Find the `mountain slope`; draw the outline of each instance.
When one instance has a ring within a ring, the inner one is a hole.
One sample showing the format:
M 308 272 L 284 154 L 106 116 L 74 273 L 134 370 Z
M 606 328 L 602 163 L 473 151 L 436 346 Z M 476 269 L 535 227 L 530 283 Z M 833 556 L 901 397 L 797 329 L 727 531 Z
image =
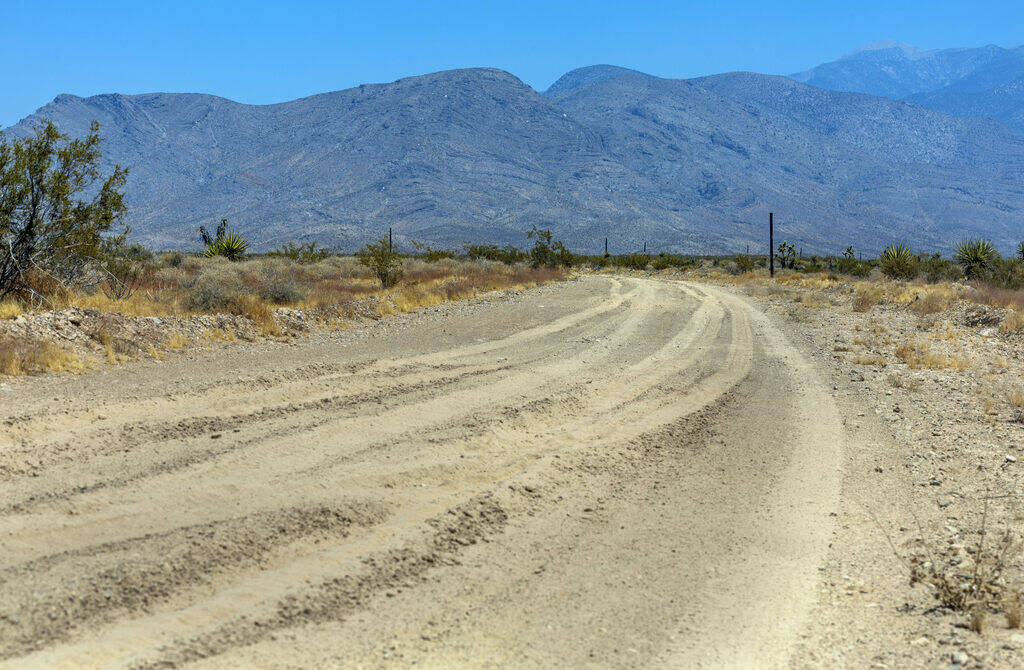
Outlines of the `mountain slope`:
M 912 105 L 872 96 L 824 91 L 781 78 L 747 72 L 686 81 L 661 79 L 642 75 L 624 75 L 556 96 L 556 100 L 582 122 L 596 129 L 612 158 L 654 181 L 685 196 L 684 204 L 694 212 L 715 212 L 726 238 L 756 240 L 761 234 L 763 212 L 773 208 L 787 222 L 782 235 L 802 242 L 819 240 L 832 249 L 906 239 L 924 246 L 946 249 L 970 230 L 982 229 L 1010 245 L 1024 207 L 1024 190 L 1018 180 L 1024 169 L 1024 140 L 991 121 L 950 117 Z
M 957 115 L 986 116 L 995 118 L 1020 134 L 1024 134 L 1024 97 L 1020 93 L 1020 82 L 1024 75 L 1024 46 L 1008 49 L 992 46 L 926 51 L 901 43 L 883 42 L 864 47 L 833 62 L 823 64 L 809 70 L 791 75 L 794 80 L 824 89 L 865 93 L 897 99 L 907 99 L 933 109 Z
M 617 252 L 641 247 L 699 252 L 727 252 L 762 247 L 766 212 L 775 211 L 781 236 L 808 251 L 834 251 L 852 244 L 868 253 L 895 239 L 945 251 L 964 234 L 985 234 L 1007 248 L 1016 244 L 1024 200 L 1024 139 L 991 121 L 958 118 L 874 96 L 826 91 L 778 77 L 740 73 L 687 81 L 663 79 L 608 65 L 569 72 L 543 96 L 504 71 L 488 69 L 454 70 L 318 95 L 277 105 L 253 106 L 197 94 L 62 96 L 5 133 L 24 136 L 42 118 L 52 118 L 64 131 L 80 136 L 93 118 L 103 123 L 104 160 L 129 166 L 130 221 L 138 240 L 159 247 L 197 248 L 196 228 L 226 218 L 263 250 L 297 238 L 354 248 L 393 226 L 399 240 L 415 239 L 446 246 L 481 240 L 521 244 L 533 224 L 550 227 L 574 249 L 598 251 L 606 234 Z

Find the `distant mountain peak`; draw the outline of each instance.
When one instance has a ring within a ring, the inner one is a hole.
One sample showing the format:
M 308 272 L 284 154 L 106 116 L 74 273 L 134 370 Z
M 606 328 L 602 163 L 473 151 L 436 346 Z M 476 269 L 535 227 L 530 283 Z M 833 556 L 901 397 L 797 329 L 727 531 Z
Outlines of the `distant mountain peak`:
M 596 83 L 622 75 L 631 74 L 649 76 L 639 71 L 624 67 L 606 64 L 598 64 L 572 70 L 564 74 L 545 91 L 544 95 L 550 97 L 571 90 Z
M 871 42 L 863 45 L 852 52 L 842 57 L 845 58 L 855 57 L 869 52 L 886 51 L 894 50 L 900 52 L 909 59 L 919 58 L 925 55 L 929 52 L 907 43 L 891 39 L 885 39 L 879 41 Z

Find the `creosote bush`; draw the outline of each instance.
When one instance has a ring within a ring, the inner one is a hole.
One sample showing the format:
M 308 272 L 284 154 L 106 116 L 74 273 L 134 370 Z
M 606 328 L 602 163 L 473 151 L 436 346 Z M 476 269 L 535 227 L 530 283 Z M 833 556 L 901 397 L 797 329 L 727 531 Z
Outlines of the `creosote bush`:
M 123 195 L 127 172 L 118 165 L 105 179 L 99 172 L 99 123 L 93 122 L 85 139 L 72 139 L 60 133 L 53 123 L 45 121 L 36 127 L 34 135 L 8 143 L 0 136 L 0 300 L 12 294 L 42 297 L 35 287 L 50 284 L 66 291 L 90 281 L 89 267 L 100 257 L 105 244 L 120 241 L 127 232 L 127 226 L 112 241 L 104 237 L 114 228 L 120 226 L 125 210 Z
M 403 274 L 402 263 L 400 255 L 392 246 L 388 239 L 382 238 L 376 242 L 367 244 L 357 252 L 357 258 L 360 263 L 371 270 L 384 289 L 395 287 L 401 279 Z

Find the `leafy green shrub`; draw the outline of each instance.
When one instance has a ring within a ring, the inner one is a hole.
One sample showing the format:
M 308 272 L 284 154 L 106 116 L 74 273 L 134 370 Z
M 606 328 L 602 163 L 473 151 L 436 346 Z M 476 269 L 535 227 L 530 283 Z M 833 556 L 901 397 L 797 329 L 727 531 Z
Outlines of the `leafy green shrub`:
M 303 244 L 297 244 L 290 242 L 285 244 L 271 252 L 269 255 L 285 257 L 302 264 L 311 264 L 319 262 L 329 257 L 332 253 L 328 248 L 320 246 L 314 241 Z
M 430 262 L 435 262 L 444 259 L 454 259 L 456 256 L 456 251 L 448 249 L 435 249 L 424 243 L 413 240 L 412 243 L 415 249 L 414 255 Z
M 0 250 L 0 300 L 13 292 L 38 293 L 32 284 L 32 274 L 51 285 L 64 288 L 87 279 L 87 269 L 101 254 L 106 233 L 120 224 L 126 209 L 123 198 L 127 172 L 118 165 L 106 179 L 99 172 L 100 150 L 99 123 L 93 122 L 85 139 L 73 139 L 61 133 L 53 123 L 45 121 L 36 127 L 34 135 L 14 140 L 10 145 L 0 137 Z M 118 238 L 128 233 L 127 226 Z
M 367 244 L 357 252 L 356 257 L 360 263 L 370 269 L 385 289 L 390 288 L 398 284 L 403 274 L 400 254 L 393 248 L 388 239 L 382 238 L 376 242 Z
M 1008 259 L 997 259 L 990 262 L 988 269 L 982 278 L 986 282 L 1005 289 L 1020 290 L 1024 285 L 1024 263 L 1014 258 Z
M 890 245 L 884 249 L 879 258 L 881 271 L 888 278 L 901 280 L 912 280 L 919 274 L 919 261 L 909 248 L 901 243 Z
M 942 281 L 954 281 L 959 279 L 963 276 L 959 266 L 951 261 L 942 258 L 940 254 L 936 253 L 931 256 L 924 259 L 921 264 L 926 280 L 930 283 L 934 283 Z
M 535 268 L 543 267 L 550 268 L 570 266 L 573 262 L 573 256 L 561 241 L 553 240 L 553 233 L 547 229 L 540 229 L 535 224 L 527 234 L 528 239 L 532 239 L 534 244 L 530 252 L 531 265 Z
M 736 256 L 735 261 L 737 269 L 740 273 L 744 273 L 753 271 L 755 267 L 755 261 L 749 254 L 741 254 Z
M 955 260 L 961 265 L 967 280 L 980 279 L 988 272 L 999 257 L 998 253 L 992 243 L 987 240 L 978 238 L 971 238 L 959 242 L 955 248 Z
M 617 266 L 623 268 L 641 271 L 646 270 L 651 260 L 650 255 L 640 253 L 624 254 L 612 257 L 612 263 Z
M 483 245 L 476 245 L 468 243 L 464 245 L 464 253 L 471 260 L 488 260 L 505 263 L 511 265 L 525 261 L 531 256 L 526 252 L 509 244 L 503 248 L 493 244 Z

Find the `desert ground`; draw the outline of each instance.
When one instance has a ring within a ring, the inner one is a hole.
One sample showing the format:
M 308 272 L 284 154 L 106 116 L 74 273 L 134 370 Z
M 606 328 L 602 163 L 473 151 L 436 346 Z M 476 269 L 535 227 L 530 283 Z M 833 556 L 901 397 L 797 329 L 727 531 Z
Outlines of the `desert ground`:
M 968 544 L 979 523 L 978 489 L 1001 498 L 990 524 L 1012 523 L 1020 429 L 1006 410 L 967 403 L 988 363 L 904 370 L 895 352 L 904 330 L 919 338 L 925 326 L 904 310 L 853 311 L 840 288 L 797 286 L 775 290 L 674 277 L 591 275 L 536 288 L 429 307 L 340 330 L 319 330 L 297 338 L 227 343 L 80 373 L 5 379 L 0 406 L 0 662 L 5 667 L 367 667 L 1020 667 L 1024 642 L 995 612 L 980 635 L 970 630 L 967 615 L 937 606 L 928 585 L 912 585 L 899 555 L 913 539 Z M 1016 370 L 1017 349 L 992 337 L 980 350 Z

